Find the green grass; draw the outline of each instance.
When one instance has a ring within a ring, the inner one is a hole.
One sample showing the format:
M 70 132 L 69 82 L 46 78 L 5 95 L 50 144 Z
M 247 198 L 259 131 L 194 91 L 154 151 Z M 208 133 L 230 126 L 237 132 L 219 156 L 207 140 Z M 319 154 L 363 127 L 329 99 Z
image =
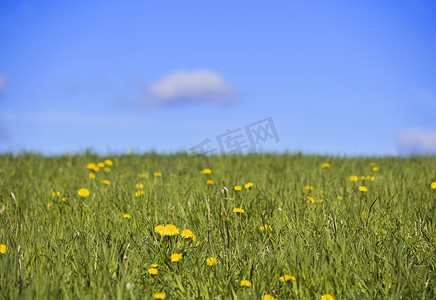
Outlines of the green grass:
M 436 157 L 410 157 L 352 158 L 293 155 L 191 156 L 186 154 L 166 155 L 153 154 L 120 156 L 107 174 L 101 168 L 94 179 L 90 179 L 87 164 L 113 158 L 99 156 L 88 152 L 81 155 L 50 157 L 27 154 L 0 156 L 0 244 L 6 245 L 8 251 L 0 256 L 0 299 L 152 299 L 154 293 L 164 292 L 167 299 L 260 299 L 267 293 L 278 299 L 320 299 L 323 294 L 331 294 L 337 299 L 431 299 L 436 297 L 436 233 L 435 218 L 436 190 L 430 187 L 431 182 L 436 181 Z M 175 224 L 179 229 L 191 229 L 198 239 L 194 242 L 184 241 L 182 236 L 162 237 L 153 229 L 160 224 Z M 143 183 L 144 196 L 136 197 L 136 183 Z M 91 195 L 83 199 L 76 193 L 82 188 L 87 188 Z M 278 278 L 288 273 L 297 279 L 281 283 Z M 183 253 L 183 259 L 172 263 L 170 257 L 172 253 Z M 151 275 L 147 272 L 153 263 L 158 264 L 158 275 Z M 218 263 L 212 267 L 206 264 L 207 257 L 215 257 Z M 240 287 L 241 279 L 251 280 L 252 287 Z M 232 211 L 235 207 L 243 208 L 245 213 L 238 215 Z M 272 227 L 272 231 L 259 230 L 264 223 Z M 199 174 L 205 168 L 212 168 L 211 175 Z M 250 189 L 243 188 L 248 181 L 255 185 Z M 367 186 L 368 192 L 360 192 L 358 186 Z M 371 161 L 379 168 L 375 173 L 370 166 Z M 374 180 L 362 180 L 361 176 L 374 176 Z M 326 161 L 332 166 L 327 169 L 320 168 Z M 350 181 L 351 174 L 359 177 L 357 182 Z M 242 186 L 242 191 L 234 191 L 235 184 Z M 305 185 L 313 185 L 313 191 L 306 190 Z M 101 180 L 110 180 L 110 185 L 101 184 Z M 131 219 L 123 218 L 124 213 L 131 214 Z M 155 177 L 154 172 L 161 172 L 163 177 Z M 313 197 L 315 204 L 308 201 L 307 196 Z M 208 179 L 214 180 L 213 186 L 206 183 Z M 60 196 L 52 196 L 52 192 L 60 192 Z M 139 178 L 144 172 L 149 178 Z

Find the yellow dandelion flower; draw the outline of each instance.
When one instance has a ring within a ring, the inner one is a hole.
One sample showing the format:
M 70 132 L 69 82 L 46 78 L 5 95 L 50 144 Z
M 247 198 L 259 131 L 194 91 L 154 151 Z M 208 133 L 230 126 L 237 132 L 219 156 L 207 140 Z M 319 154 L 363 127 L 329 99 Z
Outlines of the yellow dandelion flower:
M 233 212 L 238 214 L 246 212 L 243 210 L 245 209 L 239 208 L 235 208 L 234 210 L 233 208 Z
M 6 245 L 2 244 L 0 246 L 0 253 L 5 254 L 7 250 L 7 249 Z
M 177 247 L 178 249 L 182 248 L 182 243 L 181 242 L 177 242 Z
M 313 190 L 313 186 L 309 185 L 306 185 L 305 188 L 307 190 Z
M 138 191 L 136 191 L 135 194 L 136 197 L 140 197 L 140 196 L 144 195 L 144 191 L 140 190 Z
M 142 173 L 137 176 L 140 178 L 146 178 L 149 176 L 145 173 Z
M 108 173 L 112 170 L 108 167 L 105 167 L 103 170 L 104 172 Z
M 212 172 L 213 171 L 209 168 L 207 168 L 203 169 L 200 173 L 201 174 L 211 174 Z
M 291 280 L 295 281 L 296 280 L 294 276 L 292 276 L 289 274 L 285 274 L 279 278 L 280 283 L 281 282 L 285 282 Z
M 242 287 L 249 287 L 251 286 L 251 282 L 248 280 L 241 280 L 240 284 L 241 284 Z
M 110 181 L 108 180 L 102 180 L 101 183 L 106 185 L 110 185 Z
M 131 215 L 126 213 L 126 214 L 123 215 L 124 218 L 129 219 L 131 218 Z
M 186 229 L 182 231 L 181 234 L 182 237 L 189 240 L 194 241 L 196 240 L 196 237 L 191 230 L 187 229 Z
M 162 175 L 162 173 L 160 172 L 155 172 L 154 175 L 156 177 L 161 177 Z
M 251 182 L 249 182 L 244 185 L 245 189 L 249 189 L 253 187 L 254 184 Z
M 318 202 L 321 203 L 325 200 L 322 199 L 319 199 Z
M 337 198 L 338 200 L 342 200 L 344 198 L 342 196 L 338 195 Z
M 172 262 L 177 262 L 181 260 L 182 258 L 182 254 L 180 253 L 175 253 L 173 254 L 172 254 L 170 258 Z
M 62 197 L 61 200 L 62 201 L 64 202 L 68 200 L 68 197 Z
M 378 171 L 378 168 L 374 166 L 373 168 L 372 166 L 372 171 L 374 172 Z
M 324 294 L 323 296 L 322 294 L 321 300 L 334 300 L 334 297 L 332 295 L 328 294 Z
M 53 206 L 53 203 L 49 202 L 47 205 L 47 208 L 51 208 L 49 207 Z
M 360 186 L 359 189 L 361 192 L 367 192 L 367 188 L 364 186 Z
M 100 168 L 104 168 L 105 167 L 105 163 L 104 162 L 100 162 L 96 165 Z
M 313 197 L 307 196 L 308 202 L 315 203 L 315 201 Z
M 361 180 L 365 180 L 367 178 L 365 176 L 361 176 Z
M 53 197 L 60 196 L 60 192 L 53 192 L 52 195 Z
M 271 226 L 270 226 L 266 224 L 265 223 L 262 227 L 261 225 L 259 229 L 262 231 L 266 231 L 264 230 L 269 231 L 267 230 L 273 231 Z
M 272 296 L 272 295 L 267 294 L 263 296 L 263 300 L 278 300 Z
M 218 263 L 216 259 L 217 258 L 211 257 L 210 257 L 206 259 L 207 264 L 210 266 L 212 266 Z
M 110 166 L 114 165 L 113 164 L 112 160 L 108 159 L 104 161 L 105 165 Z
M 165 297 L 165 293 L 161 292 L 153 294 L 153 298 L 156 299 L 164 299 Z
M 200 245 L 200 241 L 196 241 L 198 242 L 194 245 L 197 247 Z
M 165 231 L 165 226 L 161 225 L 159 225 L 155 227 L 155 232 L 161 234 L 159 235 L 164 235 Z
M 95 179 L 96 177 L 97 176 L 93 173 L 89 173 L 89 178 L 91 179 Z
M 96 164 L 94 163 L 88 163 L 87 168 L 91 170 L 93 170 L 97 168 L 98 168 Z
M 330 164 L 328 163 L 323 163 L 321 167 L 324 169 L 329 168 L 330 168 Z
M 212 180 L 207 180 L 207 184 L 212 185 L 214 184 L 214 181 Z
M 88 197 L 90 194 L 89 190 L 85 189 L 87 188 L 83 188 L 78 191 L 78 195 L 82 197 Z
M 351 175 L 353 176 L 350 176 L 350 181 L 357 181 L 358 179 L 359 178 L 355 175 Z
M 149 270 L 148 268 L 148 273 L 152 275 L 157 275 L 158 273 L 158 269 L 154 268 L 150 268 Z
M 138 183 L 137 185 L 136 183 L 136 188 L 138 189 L 142 189 L 143 188 L 143 184 Z
M 234 185 L 234 190 L 237 191 L 243 190 L 242 189 L 242 187 L 238 185 L 236 185 L 235 187 Z
M 158 264 L 152 264 L 150 265 L 154 268 L 157 268 L 158 266 Z
M 178 228 L 174 225 L 173 224 L 169 224 L 165 226 L 164 234 L 163 235 L 167 236 L 171 236 L 179 234 L 180 232 L 179 228 Z
M 430 186 L 432 190 L 433 189 L 436 189 L 436 181 L 435 181 L 433 182 L 432 182 Z
M 374 175 L 373 177 L 372 175 L 370 178 L 370 181 L 374 181 L 375 179 Z

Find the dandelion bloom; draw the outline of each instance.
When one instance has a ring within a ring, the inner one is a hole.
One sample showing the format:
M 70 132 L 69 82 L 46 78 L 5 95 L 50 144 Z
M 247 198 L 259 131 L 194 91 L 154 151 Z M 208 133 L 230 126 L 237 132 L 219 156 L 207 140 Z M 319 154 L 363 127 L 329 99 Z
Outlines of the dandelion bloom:
M 329 168 L 330 166 L 330 164 L 328 163 L 323 163 L 322 166 L 323 169 Z
M 154 275 L 158 274 L 158 269 L 154 268 L 150 268 L 148 271 L 149 274 Z
M 103 180 L 100 182 L 106 185 L 110 185 L 110 181 L 108 180 Z
M 91 179 L 95 179 L 96 177 L 97 176 L 93 173 L 89 173 L 89 178 Z
M 103 170 L 104 172 L 108 173 L 112 170 L 108 167 L 105 167 Z
M 372 166 L 372 171 L 375 172 L 379 169 L 378 168 L 374 166 L 373 168 Z
M 169 236 L 176 235 L 180 233 L 179 227 L 178 229 L 175 225 L 171 224 L 169 224 L 165 226 L 165 228 L 164 235 Z
M 88 169 L 94 171 L 94 172 L 98 172 L 99 168 L 95 163 L 89 163 L 87 166 Z
M 212 185 L 214 184 L 214 181 L 212 180 L 207 180 L 207 184 Z
M 154 268 L 157 268 L 158 266 L 158 264 L 152 264 L 150 265 Z
M 107 160 L 104 161 L 105 165 L 110 166 L 114 165 L 113 164 L 112 160 L 107 159 Z
M 328 294 L 324 294 L 323 296 L 322 294 L 321 300 L 334 300 L 334 297 L 332 295 Z
M 309 185 L 306 185 L 305 188 L 307 190 L 313 190 L 313 186 Z
M 432 182 L 430 186 L 431 186 L 431 189 L 436 189 L 436 181 L 435 181 L 433 182 Z
M 83 188 L 78 191 L 78 195 L 82 197 L 86 197 L 90 195 L 90 194 L 89 190 L 88 190 L 84 188 Z
M 241 280 L 240 284 L 241 284 L 242 287 L 249 287 L 251 286 L 251 282 L 248 280 Z
M 307 196 L 308 202 L 310 201 L 312 203 L 316 202 L 315 201 L 313 197 Z
M 351 176 L 350 177 L 350 181 L 357 181 L 358 179 L 359 178 L 355 175 Z
M 238 214 L 246 212 L 243 210 L 245 209 L 239 208 L 235 208 L 234 210 L 233 208 L 233 212 Z
M 104 168 L 105 167 L 105 163 L 104 162 L 100 162 L 96 165 L 100 168 Z
M 197 247 L 200 245 L 200 241 L 196 241 L 198 242 L 194 245 Z
M 62 197 L 61 200 L 62 201 L 64 202 L 68 200 L 68 197 Z
M 156 299 L 164 299 L 165 297 L 165 293 L 161 292 L 153 294 L 153 298 Z
M 164 235 L 165 231 L 165 226 L 161 225 L 159 225 L 155 227 L 155 232 L 159 233 L 160 235 Z
M 266 230 L 267 232 L 268 230 L 272 231 L 272 227 L 267 225 L 268 224 L 264 224 L 264 226 L 260 226 L 260 230 L 262 231 Z
M 51 208 L 49 207 L 53 206 L 53 202 L 52 204 L 51 202 L 47 204 L 47 208 Z
M 246 183 L 244 187 L 247 189 L 249 189 L 253 187 L 253 183 L 251 182 L 247 182 L 249 183 Z
M 213 171 L 209 168 L 207 168 L 203 169 L 200 173 L 201 174 L 211 174 L 212 172 Z
M 325 200 L 322 199 L 319 199 L 318 202 L 321 203 Z
M 265 296 L 264 294 L 263 300 L 278 300 L 272 296 L 268 294 L 266 294 Z
M 173 254 L 172 254 L 170 258 L 172 262 L 177 262 L 181 260 L 182 258 L 182 254 L 180 253 L 175 253 Z
M 126 215 L 125 213 L 123 217 L 129 219 L 131 218 L 131 215 L 126 213 Z
M 6 245 L 2 244 L 0 246 L 0 253 L 5 254 L 7 250 L 7 249 Z
M 291 280 L 295 281 L 296 280 L 294 276 L 292 276 L 289 274 L 285 274 L 279 278 L 280 282 L 285 282 Z
M 213 265 L 217 264 L 217 262 L 216 258 L 212 257 L 210 257 L 206 259 L 206 261 L 209 266 L 213 266 Z
M 53 192 L 52 195 L 53 197 L 58 196 L 60 196 L 60 192 Z
M 191 230 L 187 229 L 186 229 L 182 231 L 181 234 L 182 237 L 189 240 L 194 241 L 196 240 L 196 237 Z
M 367 188 L 364 186 L 360 186 L 359 189 L 361 192 L 367 192 Z
M 344 198 L 342 196 L 338 195 L 337 198 L 338 200 L 342 200 Z
M 135 192 L 135 196 L 138 197 L 144 195 L 144 191 L 140 190 Z
M 136 188 L 138 189 L 142 189 L 143 188 L 143 184 L 138 184 L 140 183 L 136 184 Z
M 365 176 L 361 176 L 361 179 L 364 180 L 367 178 Z
M 161 177 L 162 175 L 163 174 L 159 172 L 155 172 L 154 175 L 156 177 Z
M 236 186 L 234 186 L 234 190 L 237 191 L 243 190 L 242 189 L 242 187 L 238 185 Z
M 372 175 L 370 178 L 370 181 L 374 181 L 375 179 L 374 175 L 373 177 Z

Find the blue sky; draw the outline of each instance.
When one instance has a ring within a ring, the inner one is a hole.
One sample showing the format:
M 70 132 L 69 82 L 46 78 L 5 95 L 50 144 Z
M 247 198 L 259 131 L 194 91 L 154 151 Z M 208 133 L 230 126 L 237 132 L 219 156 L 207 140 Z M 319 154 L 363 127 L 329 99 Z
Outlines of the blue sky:
M 130 1 L 10 1 L 0 0 L 0 151 L 37 151 L 48 154 L 82 151 L 89 148 L 102 153 L 156 150 L 162 152 L 188 150 L 207 138 L 215 144 L 217 136 L 271 116 L 280 140 L 266 139 L 259 148 L 265 151 L 301 151 L 308 153 L 351 155 L 392 155 L 412 153 L 436 153 L 436 20 L 433 13 L 436 8 L 435 1 L 253 1 Z

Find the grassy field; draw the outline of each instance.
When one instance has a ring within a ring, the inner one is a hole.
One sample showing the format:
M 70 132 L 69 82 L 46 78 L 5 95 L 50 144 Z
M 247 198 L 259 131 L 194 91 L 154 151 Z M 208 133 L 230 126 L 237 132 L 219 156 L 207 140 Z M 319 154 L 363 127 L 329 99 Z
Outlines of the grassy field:
M 191 156 L 186 154 L 168 155 L 147 154 L 103 157 L 90 153 L 72 156 L 45 157 L 32 154 L 0 155 L 0 299 L 151 299 L 155 298 L 176 299 L 322 299 L 436 299 L 436 182 L 436 157 L 418 157 L 346 158 L 292 154 L 278 155 L 270 154 L 238 156 Z

